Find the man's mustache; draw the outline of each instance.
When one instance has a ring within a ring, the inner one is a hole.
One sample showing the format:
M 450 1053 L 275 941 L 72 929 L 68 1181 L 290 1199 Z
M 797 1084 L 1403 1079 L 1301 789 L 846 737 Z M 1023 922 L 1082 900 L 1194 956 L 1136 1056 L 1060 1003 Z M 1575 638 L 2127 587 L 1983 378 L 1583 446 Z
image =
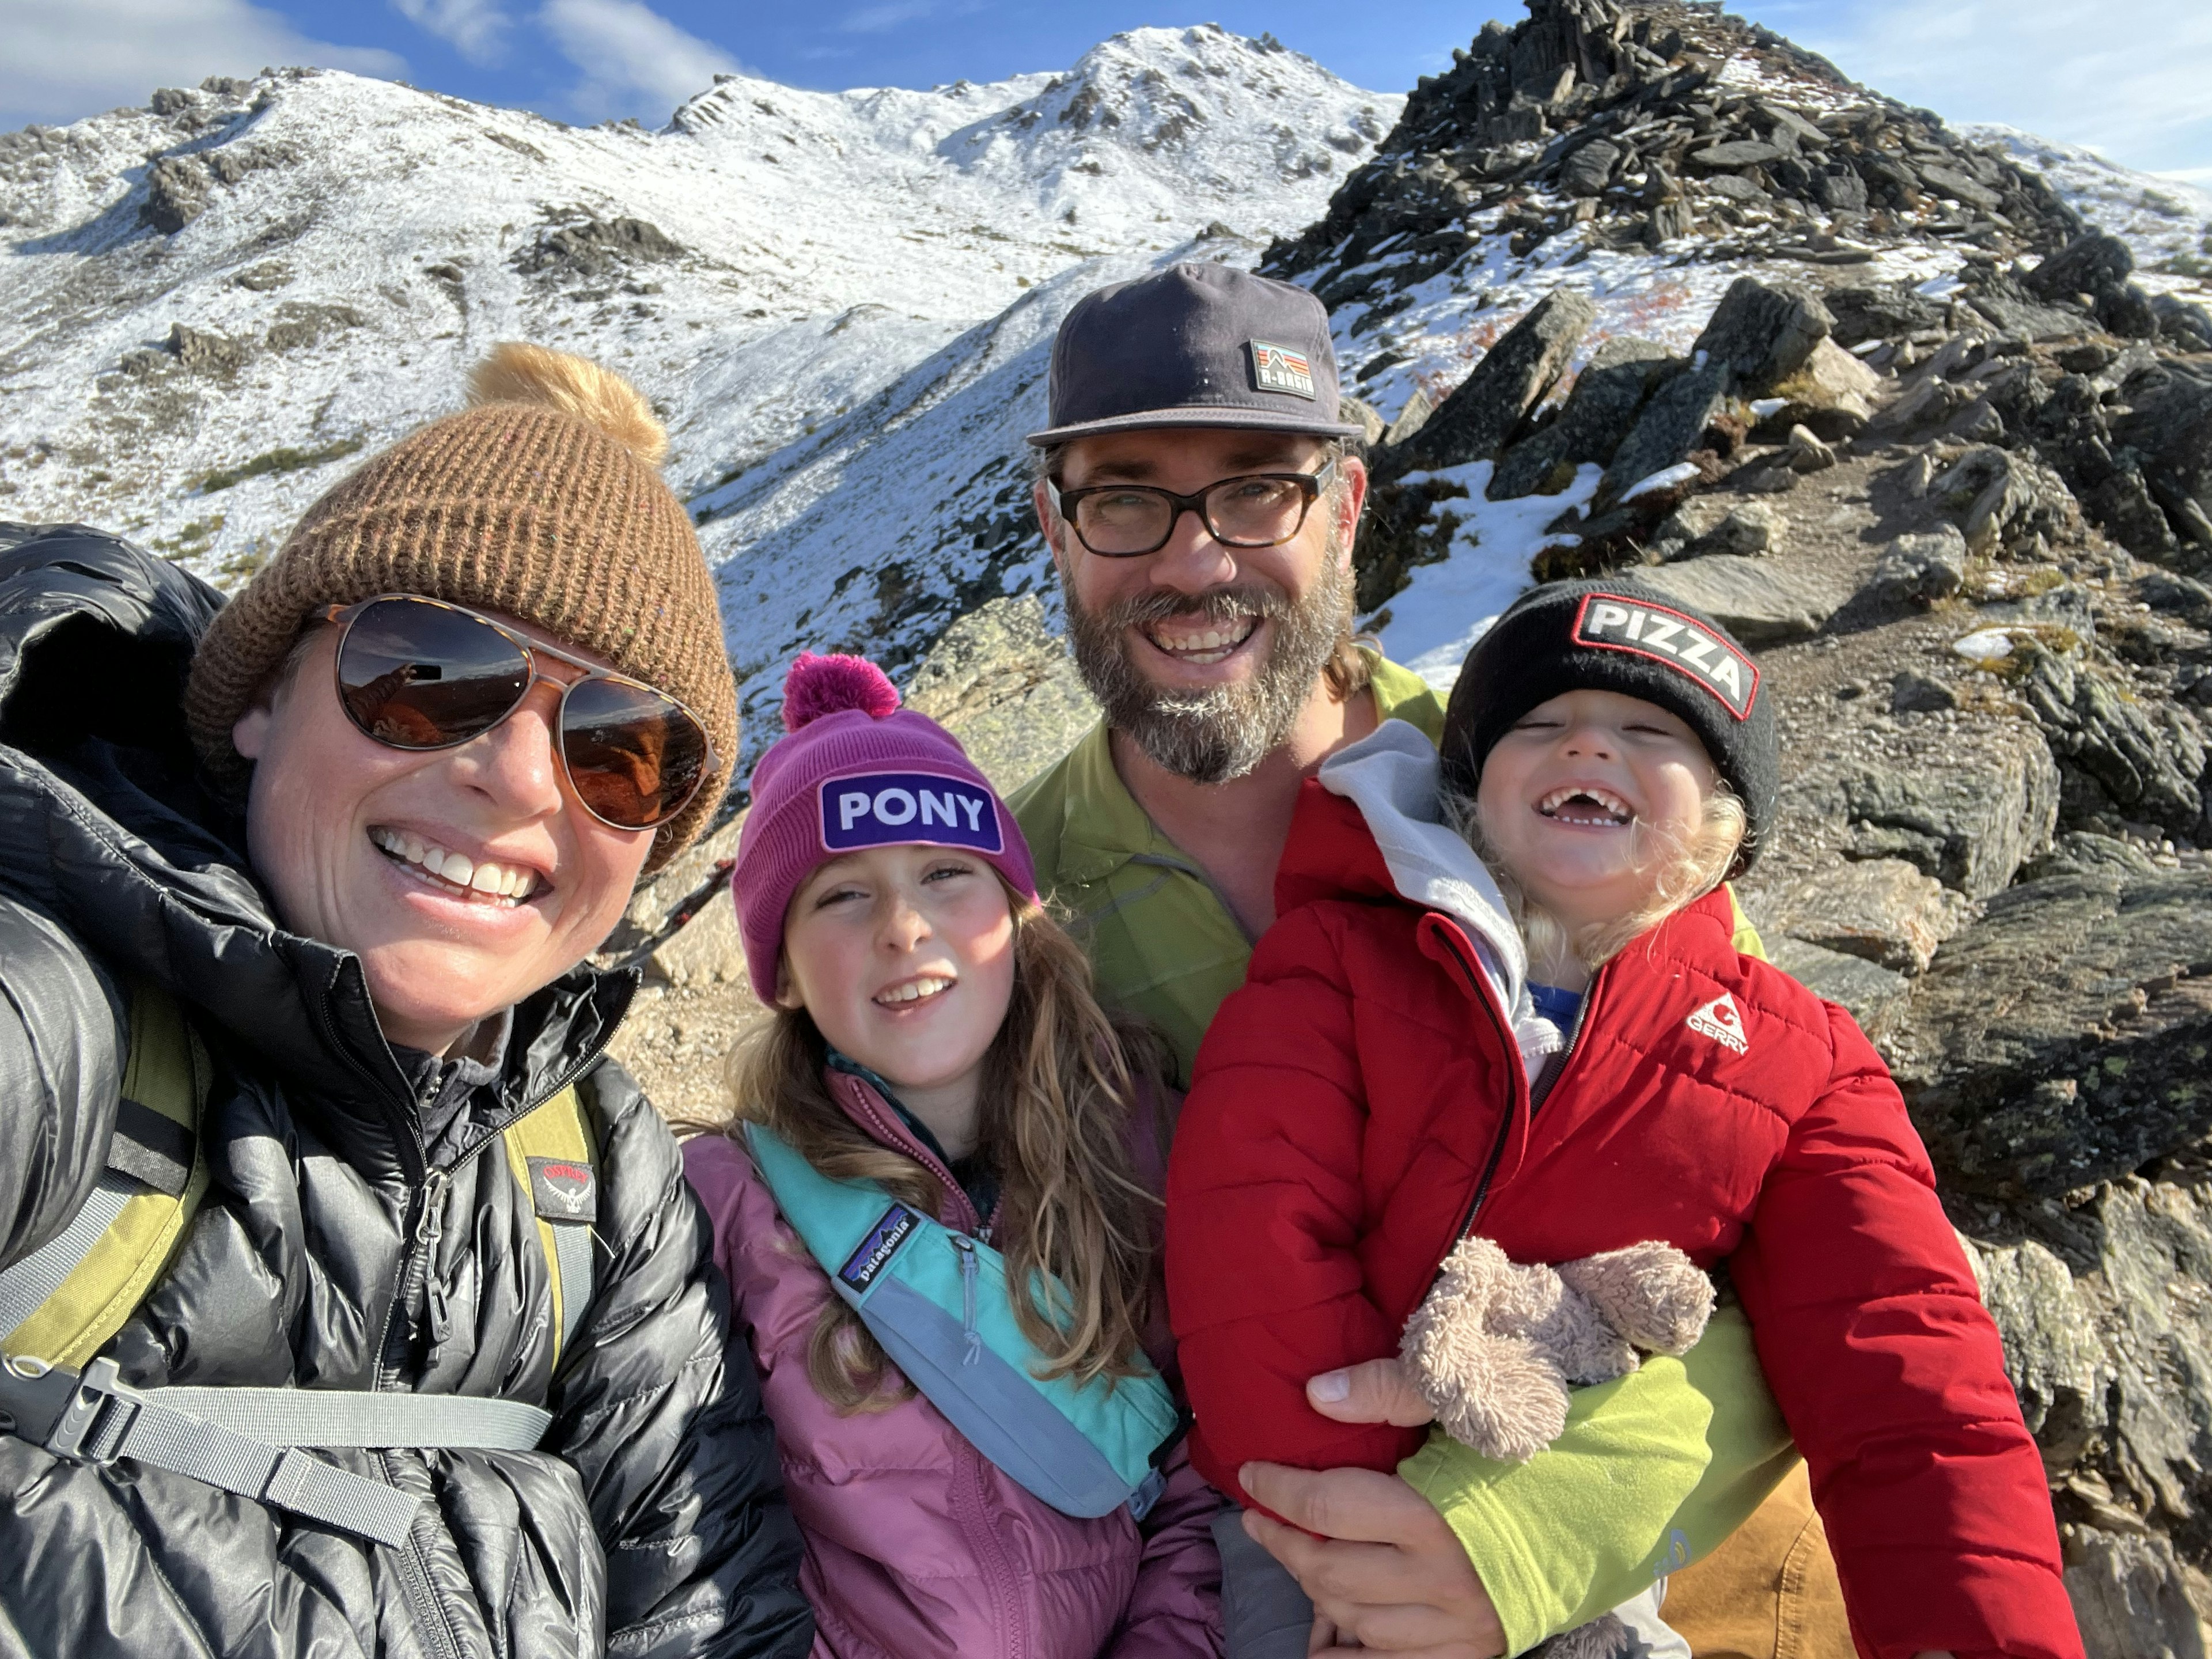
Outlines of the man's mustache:
M 1111 603 L 1095 613 L 1099 623 L 1115 630 L 1173 620 L 1223 623 L 1249 617 L 1263 620 L 1279 619 L 1291 615 L 1295 606 L 1279 590 L 1252 585 L 1231 585 L 1197 594 L 1163 592 L 1136 594 Z

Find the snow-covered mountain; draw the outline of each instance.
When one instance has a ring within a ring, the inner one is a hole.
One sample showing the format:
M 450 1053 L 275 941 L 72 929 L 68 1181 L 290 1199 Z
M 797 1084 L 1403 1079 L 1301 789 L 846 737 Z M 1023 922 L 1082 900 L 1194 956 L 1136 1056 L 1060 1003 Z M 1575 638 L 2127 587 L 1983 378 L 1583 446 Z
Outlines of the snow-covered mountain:
M 1310 218 L 1394 121 L 1402 99 L 1358 89 L 1279 44 L 1202 27 L 1139 30 L 1102 43 L 1067 72 L 980 85 L 822 94 L 724 76 L 654 133 L 626 124 L 586 130 L 343 73 L 293 71 L 156 94 L 151 106 L 0 139 L 0 514 L 116 523 L 217 579 L 234 580 L 356 457 L 458 401 L 465 367 L 499 338 L 531 337 L 609 362 L 647 389 L 672 428 L 671 480 L 686 495 L 731 477 L 870 398 L 968 330 L 1085 261 L 1160 251 L 1212 225 L 1265 236 Z
M 1353 173 L 1415 218 L 1443 202 L 1448 225 L 1344 239 L 1282 268 L 1331 301 L 1347 382 L 1386 418 L 1448 392 L 1522 311 L 1557 284 L 1583 288 L 1600 307 L 1591 341 L 1631 333 L 1684 349 L 1733 276 L 1786 259 L 1854 260 L 1848 279 L 1947 289 L 1979 228 L 1964 205 L 1828 220 L 1702 170 L 1680 183 L 1686 217 L 1640 243 L 1620 218 L 1674 183 L 1635 173 L 1597 199 L 1550 182 L 1564 139 L 1520 134 L 1525 92 L 1478 143 L 1435 139 L 1402 96 L 1355 88 L 1280 45 L 1203 27 L 1115 36 L 1059 76 L 826 94 L 725 76 L 653 133 L 627 124 L 586 130 L 340 73 L 294 71 L 156 94 L 150 106 L 0 137 L 0 517 L 84 519 L 122 527 L 218 581 L 235 581 L 355 459 L 458 401 L 465 368 L 496 339 L 527 337 L 600 358 L 634 377 L 661 408 L 674 441 L 669 471 L 721 574 L 729 641 L 755 735 L 799 647 L 861 648 L 898 667 L 981 599 L 1049 583 L 1030 514 L 1021 434 L 1039 422 L 1051 331 L 1084 291 L 1182 257 L 1252 264 L 1321 220 Z M 1674 125 L 1833 121 L 1893 106 L 1765 33 L 1700 9 L 1666 9 L 1674 17 L 1619 44 L 1625 74 L 1706 76 Z M 2043 174 L 2082 215 L 2130 240 L 2150 283 L 2190 290 L 2212 219 L 2195 193 L 2014 132 L 1966 135 Z M 1483 506 L 1386 627 L 1385 643 L 1407 659 L 1449 650 L 1526 578 L 1528 554 L 1559 501 Z M 1544 118 L 1577 120 L 1571 76 Z M 1621 126 L 1620 144 L 1649 143 L 1650 118 Z M 1449 76 L 1422 94 L 1436 109 L 1458 96 Z

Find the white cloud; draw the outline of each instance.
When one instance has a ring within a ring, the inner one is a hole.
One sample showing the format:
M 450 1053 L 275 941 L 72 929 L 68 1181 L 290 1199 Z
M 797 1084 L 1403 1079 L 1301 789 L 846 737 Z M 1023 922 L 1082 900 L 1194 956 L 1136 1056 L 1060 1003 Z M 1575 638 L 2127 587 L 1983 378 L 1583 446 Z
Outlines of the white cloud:
M 450 43 L 467 61 L 482 65 L 494 61 L 499 57 L 504 34 L 514 21 L 495 0 L 392 0 L 398 11 L 427 32 Z
M 933 0 L 888 0 L 888 3 L 867 6 L 848 16 L 839 27 L 846 33 L 884 33 L 905 22 L 926 18 L 937 9 Z
M 715 73 L 744 73 L 743 66 L 718 47 L 684 31 L 636 0 L 547 0 L 538 16 L 562 54 L 583 72 L 584 79 L 568 95 L 574 110 L 588 119 L 641 114 L 659 120 L 685 100 L 708 88 Z
M 1869 0 L 1856 6 L 1775 4 L 1755 8 L 1804 46 L 1823 52 L 1855 78 L 1906 101 L 1933 108 L 1952 122 L 1995 121 L 2097 149 L 2122 164 L 2152 170 L 2197 169 L 2212 160 L 2212 116 L 2203 90 L 2212 81 L 2212 8 L 2188 0 Z
M 389 78 L 405 73 L 405 61 L 387 51 L 331 45 L 301 35 L 283 16 L 243 0 L 0 0 L 0 129 L 34 121 L 64 124 L 116 106 L 140 104 L 159 86 L 193 85 L 210 75 L 247 76 L 264 66 L 297 65 L 339 68 Z

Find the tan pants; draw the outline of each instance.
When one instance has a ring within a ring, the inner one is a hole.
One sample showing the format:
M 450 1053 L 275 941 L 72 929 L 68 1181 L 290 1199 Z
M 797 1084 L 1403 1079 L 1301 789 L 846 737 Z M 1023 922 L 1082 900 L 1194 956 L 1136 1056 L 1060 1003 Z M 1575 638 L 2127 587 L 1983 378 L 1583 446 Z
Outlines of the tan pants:
M 1835 1568 L 1820 1519 L 1813 1506 L 1807 1473 L 1802 1463 L 1737 1531 L 1711 1555 L 1670 1577 L 1662 1616 L 1688 1642 L 1698 1659 L 1853 1659 L 1854 1652 Z

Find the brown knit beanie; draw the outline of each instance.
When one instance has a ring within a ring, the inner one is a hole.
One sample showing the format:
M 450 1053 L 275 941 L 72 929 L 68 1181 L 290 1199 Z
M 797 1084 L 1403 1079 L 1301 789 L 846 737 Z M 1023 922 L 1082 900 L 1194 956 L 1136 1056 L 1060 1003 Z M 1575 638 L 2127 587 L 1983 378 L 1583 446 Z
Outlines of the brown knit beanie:
M 232 745 L 232 728 L 315 611 L 387 592 L 410 592 L 506 612 L 684 702 L 704 722 L 720 764 L 693 802 L 660 830 L 646 869 L 653 872 L 696 836 L 722 797 L 738 749 L 736 690 L 725 651 L 714 583 L 687 513 L 656 471 L 666 439 L 642 396 L 623 378 L 578 357 L 512 342 L 497 347 L 471 376 L 471 408 L 428 424 L 365 464 L 313 505 L 279 552 L 219 613 L 196 653 L 185 694 L 185 718 L 202 759 L 218 782 L 242 791 L 252 769 Z

